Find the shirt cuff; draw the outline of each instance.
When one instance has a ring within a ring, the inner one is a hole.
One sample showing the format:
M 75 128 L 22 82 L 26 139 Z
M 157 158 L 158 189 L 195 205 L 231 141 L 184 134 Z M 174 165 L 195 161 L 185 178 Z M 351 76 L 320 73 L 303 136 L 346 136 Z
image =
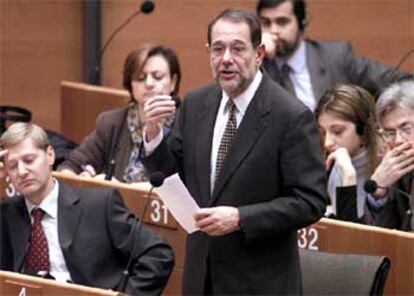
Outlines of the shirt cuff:
M 163 136 L 163 130 L 161 127 L 160 131 L 156 137 L 149 142 L 146 141 L 146 130 L 144 127 L 143 132 L 143 137 L 144 155 L 146 156 L 150 156 L 156 149 L 160 144 L 162 142 Z
M 378 209 L 384 206 L 388 200 L 389 197 L 387 196 L 380 198 L 374 198 L 371 194 L 367 194 L 367 201 L 370 207 L 375 208 L 373 209 Z

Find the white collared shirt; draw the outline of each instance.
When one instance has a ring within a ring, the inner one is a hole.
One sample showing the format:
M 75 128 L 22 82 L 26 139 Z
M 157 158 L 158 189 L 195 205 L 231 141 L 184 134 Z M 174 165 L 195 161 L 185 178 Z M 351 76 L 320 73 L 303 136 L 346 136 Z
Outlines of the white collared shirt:
M 289 76 L 291 80 L 295 90 L 296 95 L 309 109 L 313 111 L 315 110 L 317 101 L 314 95 L 312 87 L 311 79 L 308 68 L 307 63 L 306 47 L 305 42 L 301 40 L 298 48 L 292 56 L 287 62 L 282 60 L 276 60 L 277 65 L 280 69 L 285 62 L 290 66 L 291 70 Z
M 59 243 L 58 232 L 58 201 L 59 183 L 54 179 L 54 184 L 51 191 L 43 200 L 38 207 L 45 212 L 44 216 L 41 222 L 47 239 L 49 252 L 50 266 L 50 274 L 58 281 L 67 282 L 72 280 L 69 272 Z M 29 212 L 30 217 L 33 224 L 33 218 L 30 213 L 37 206 L 30 201 L 29 199 L 25 198 L 26 205 Z
M 222 90 L 222 97 L 219 108 L 215 123 L 214 130 L 212 146 L 211 159 L 211 168 L 210 181 L 211 189 L 210 193 L 212 194 L 214 187 L 215 178 L 216 164 L 218 153 L 219 146 L 228 120 L 228 115 L 229 111 L 225 108 L 229 99 L 228 95 Z M 246 111 L 256 92 L 262 79 L 263 74 L 258 70 L 252 82 L 246 90 L 242 94 L 232 99 L 237 108 L 236 115 L 237 126 L 238 128 L 244 116 Z

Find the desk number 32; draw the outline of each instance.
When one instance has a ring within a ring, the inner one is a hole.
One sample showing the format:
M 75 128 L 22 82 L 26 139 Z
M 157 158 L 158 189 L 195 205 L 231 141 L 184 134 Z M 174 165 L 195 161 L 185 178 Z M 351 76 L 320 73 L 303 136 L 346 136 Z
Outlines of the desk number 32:
M 310 228 L 305 228 L 298 230 L 298 245 L 299 247 L 304 249 L 315 250 L 315 251 L 319 250 L 319 248 L 317 244 L 319 238 L 317 229 L 313 227 L 308 227 Z

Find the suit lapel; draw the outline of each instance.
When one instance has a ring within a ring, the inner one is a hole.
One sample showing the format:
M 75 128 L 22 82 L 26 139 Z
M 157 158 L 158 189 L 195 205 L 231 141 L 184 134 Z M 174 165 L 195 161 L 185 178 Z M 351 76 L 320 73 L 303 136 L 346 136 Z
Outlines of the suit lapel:
M 206 102 L 205 107 L 200 115 L 196 124 L 198 125 L 197 130 L 197 163 L 198 173 L 201 191 L 201 206 L 207 206 L 210 199 L 211 190 L 210 186 L 211 166 L 211 157 L 212 141 L 214 130 L 215 121 L 221 99 L 221 91 L 219 88 L 215 88 L 209 95 L 205 102 Z
M 234 173 L 251 150 L 266 127 L 266 123 L 264 117 L 270 112 L 271 104 L 270 106 L 269 96 L 266 91 L 266 86 L 270 78 L 264 75 L 261 83 L 246 111 L 246 113 L 239 127 L 231 149 L 228 154 L 223 164 L 223 166 L 219 176 L 214 186 L 213 196 L 210 201 L 210 206 L 215 202 L 232 175 Z
M 76 192 L 62 182 L 59 182 L 58 210 L 58 231 L 60 246 L 64 251 L 69 249 L 73 243 L 73 239 L 77 229 L 81 215 L 82 211 L 81 207 L 80 200 Z
M 10 212 L 8 212 L 9 230 L 13 253 L 13 270 L 17 272 L 20 271 L 25 255 L 29 240 L 30 235 L 31 225 L 29 214 L 23 197 L 14 197 L 21 199 L 17 202 L 15 207 L 10 207 Z
M 328 78 L 325 65 L 323 61 L 319 55 L 317 50 L 311 42 L 305 41 L 306 48 L 307 64 L 311 81 L 312 88 L 316 101 L 318 101 L 322 94 L 325 89 L 329 84 Z

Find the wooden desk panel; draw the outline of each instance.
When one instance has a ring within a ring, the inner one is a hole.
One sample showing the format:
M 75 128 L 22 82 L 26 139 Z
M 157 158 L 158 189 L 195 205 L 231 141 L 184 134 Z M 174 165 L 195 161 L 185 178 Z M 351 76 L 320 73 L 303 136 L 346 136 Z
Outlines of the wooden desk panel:
M 81 143 L 84 137 L 95 129 L 95 123 L 98 116 L 103 111 L 123 106 L 129 101 L 130 97 L 127 91 L 112 88 L 97 86 L 81 83 L 65 81 L 61 81 L 61 131 L 64 136 L 78 143 Z
M 116 296 L 121 294 L 113 291 L 73 284 L 63 283 L 53 280 L 40 278 L 21 274 L 12 272 L 0 271 L 0 295 L 6 295 L 4 296 L 13 295 L 44 296 L 54 296 L 58 295 L 73 296 Z
M 414 295 L 414 234 L 400 231 L 328 219 L 321 219 L 319 222 L 307 228 L 298 231 L 298 246 L 304 248 L 329 252 L 353 254 L 385 255 L 391 259 L 391 268 L 388 277 L 385 291 L 387 295 Z M 166 289 L 165 294 L 181 294 L 181 281 L 185 250 L 185 242 L 186 234 L 169 213 L 162 208 L 162 204 L 158 197 L 151 195 L 144 221 L 157 233 L 166 239 L 172 246 L 176 254 L 176 267 Z M 57 178 L 74 186 L 108 186 L 117 188 L 122 194 L 126 204 L 136 215 L 141 216 L 150 186 L 147 183 L 132 185 L 65 175 L 61 173 L 54 173 Z M 0 188 L 3 193 L 7 185 L 4 181 Z M 14 191 L 8 187 L 10 192 Z

